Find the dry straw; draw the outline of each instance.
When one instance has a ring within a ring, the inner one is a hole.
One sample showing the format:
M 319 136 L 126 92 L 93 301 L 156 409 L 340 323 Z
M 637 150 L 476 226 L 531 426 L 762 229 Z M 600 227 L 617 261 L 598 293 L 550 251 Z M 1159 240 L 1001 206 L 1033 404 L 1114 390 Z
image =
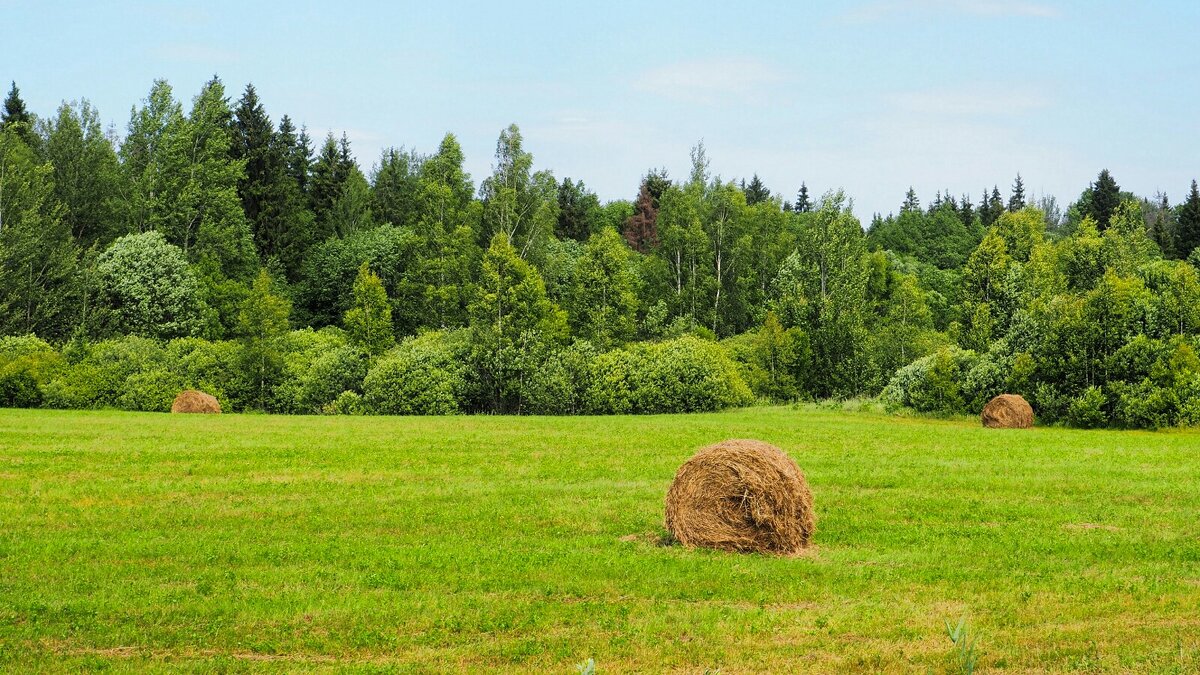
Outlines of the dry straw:
M 1034 422 L 1034 414 L 1031 406 L 1021 395 L 1003 394 L 994 398 L 984 406 L 981 416 L 981 420 L 984 427 L 993 428 L 1031 428 Z
M 186 390 L 177 395 L 171 409 L 171 413 L 200 413 L 217 414 L 221 413 L 221 406 L 216 398 L 203 392 L 194 390 Z
M 809 544 L 815 528 L 812 494 L 803 474 L 795 462 L 777 447 L 756 440 L 728 440 L 702 449 L 680 467 L 666 496 L 665 526 L 679 542 L 688 547 L 701 547 L 732 551 L 750 551 L 789 555 L 798 553 Z

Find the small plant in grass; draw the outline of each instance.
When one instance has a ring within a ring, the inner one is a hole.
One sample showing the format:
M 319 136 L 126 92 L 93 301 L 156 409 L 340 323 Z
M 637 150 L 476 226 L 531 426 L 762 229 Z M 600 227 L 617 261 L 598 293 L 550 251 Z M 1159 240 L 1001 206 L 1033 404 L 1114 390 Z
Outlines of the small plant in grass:
M 945 622 L 946 631 L 953 644 L 953 652 L 961 673 L 970 675 L 974 672 L 979 656 L 977 649 L 978 635 L 969 628 L 965 615 L 960 620 L 955 628 L 951 628 L 949 621 Z
M 596 669 L 594 658 L 588 658 L 586 661 L 576 665 L 576 670 L 581 675 L 595 675 Z

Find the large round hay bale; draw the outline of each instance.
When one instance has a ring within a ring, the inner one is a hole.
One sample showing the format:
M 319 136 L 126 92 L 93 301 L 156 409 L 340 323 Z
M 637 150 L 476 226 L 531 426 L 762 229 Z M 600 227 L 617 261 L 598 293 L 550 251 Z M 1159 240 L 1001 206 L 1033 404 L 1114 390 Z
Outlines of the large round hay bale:
M 221 413 L 221 406 L 216 398 L 203 392 L 195 390 L 185 390 L 178 394 L 174 401 L 171 409 L 171 413 L 194 413 L 217 414 Z
M 981 420 L 984 427 L 993 428 L 1030 428 L 1034 422 L 1034 414 L 1031 406 L 1021 395 L 1002 394 L 989 401 L 982 410 Z
M 776 446 L 754 440 L 728 440 L 702 449 L 679 468 L 666 496 L 665 527 L 684 546 L 726 550 L 795 554 L 808 545 L 815 528 L 812 494 L 803 474 L 795 462 Z

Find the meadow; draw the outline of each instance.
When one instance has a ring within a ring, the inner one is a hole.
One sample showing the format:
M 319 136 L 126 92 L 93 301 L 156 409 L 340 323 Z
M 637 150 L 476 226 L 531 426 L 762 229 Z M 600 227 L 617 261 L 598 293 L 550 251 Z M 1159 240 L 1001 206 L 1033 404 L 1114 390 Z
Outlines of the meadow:
M 1194 672 L 1200 669 L 1200 433 L 985 429 L 969 419 L 932 420 L 817 407 L 777 407 L 698 415 L 590 417 L 323 417 L 0 410 L 0 670 L 278 670 L 575 672 L 575 665 L 592 657 L 598 672 L 957 672 L 964 668 L 944 625 L 964 620 L 975 639 L 978 672 Z M 779 445 L 800 463 L 815 493 L 818 522 L 814 549 L 796 558 L 709 552 L 663 544 L 663 498 L 676 468 L 701 446 L 727 438 L 757 438 Z

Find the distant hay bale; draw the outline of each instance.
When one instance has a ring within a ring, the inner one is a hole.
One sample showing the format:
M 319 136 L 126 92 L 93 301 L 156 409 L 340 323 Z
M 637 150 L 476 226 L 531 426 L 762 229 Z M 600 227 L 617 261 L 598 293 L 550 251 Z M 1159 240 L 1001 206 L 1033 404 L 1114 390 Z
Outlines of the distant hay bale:
M 178 394 L 173 403 L 171 409 L 171 413 L 193 413 L 218 414 L 222 411 L 217 398 L 203 392 L 194 390 L 185 390 Z
M 678 541 L 687 547 L 701 547 L 732 551 L 795 554 L 808 545 L 816 526 L 812 494 L 803 474 L 795 462 L 777 447 L 757 440 L 728 440 L 702 449 L 679 468 L 666 496 L 665 526 Z
M 982 411 L 981 418 L 984 427 L 993 428 L 1031 428 L 1034 422 L 1034 414 L 1031 406 L 1021 395 L 1003 394 L 994 398 L 986 404 Z

